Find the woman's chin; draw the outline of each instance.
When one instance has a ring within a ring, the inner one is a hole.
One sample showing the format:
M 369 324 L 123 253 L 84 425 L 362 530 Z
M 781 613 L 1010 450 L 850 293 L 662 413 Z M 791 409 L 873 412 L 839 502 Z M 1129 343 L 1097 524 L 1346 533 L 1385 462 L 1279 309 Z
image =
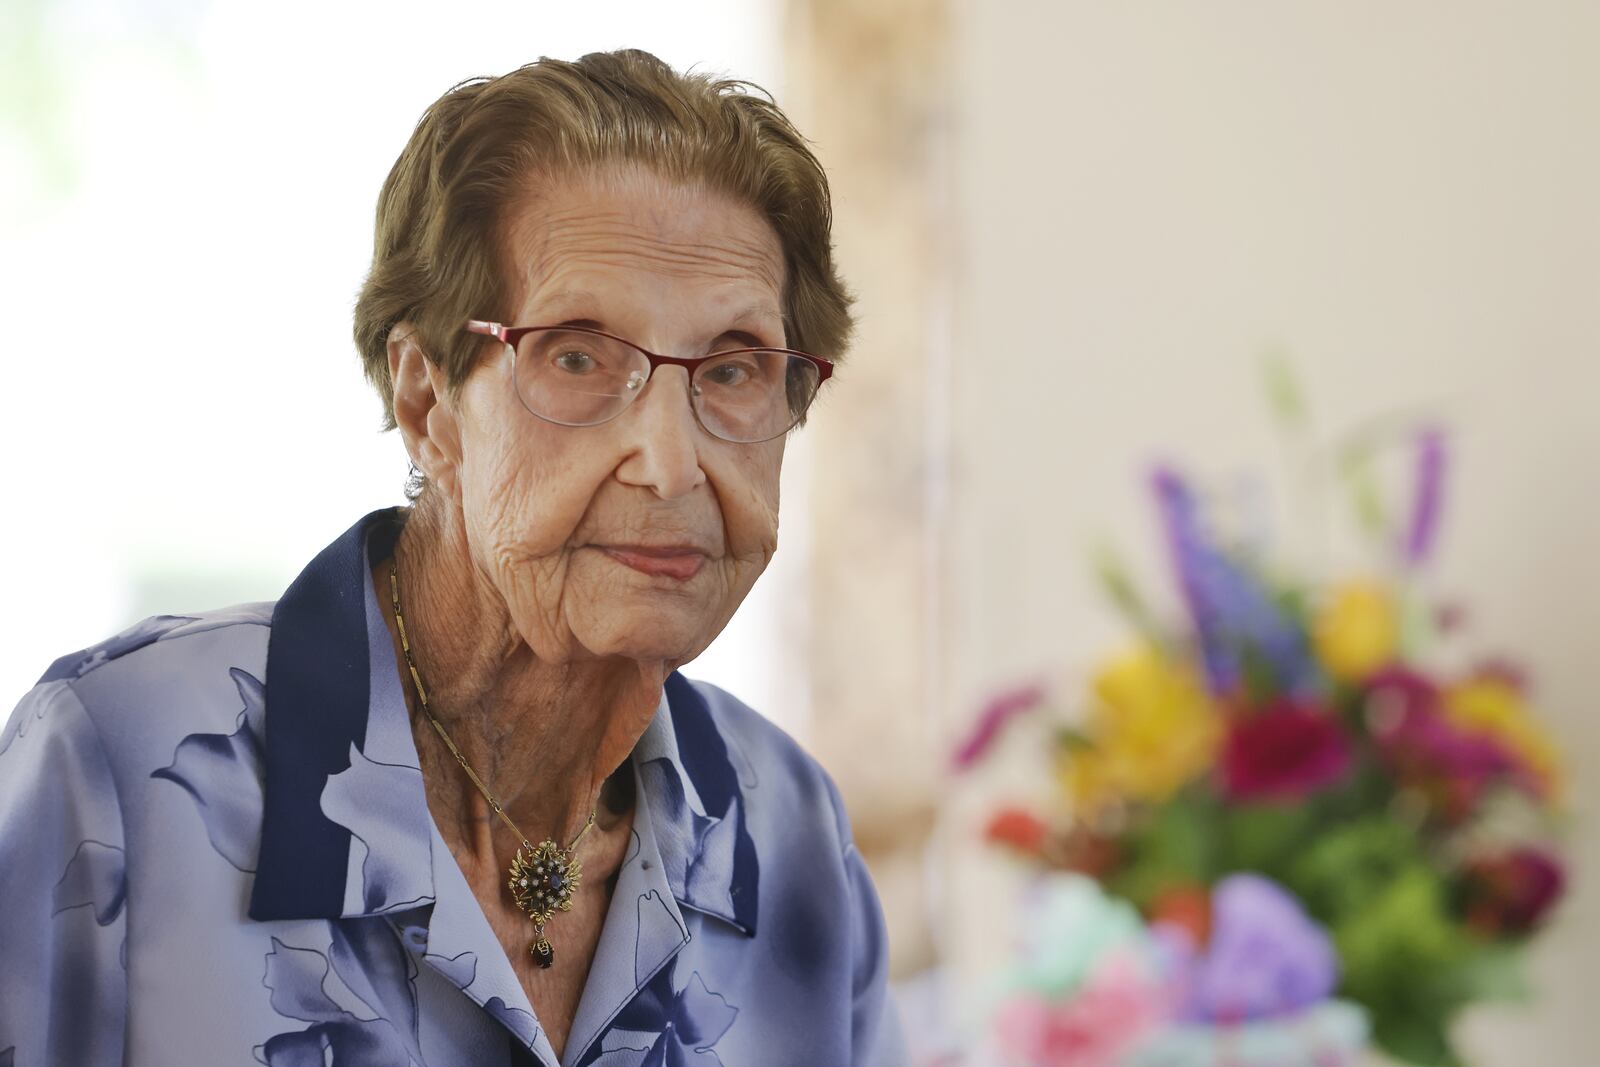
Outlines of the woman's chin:
M 669 663 L 673 669 L 695 658 L 704 649 L 704 644 L 698 643 L 675 644 L 641 637 L 638 641 L 623 640 L 611 642 L 597 642 L 588 649 L 598 659 L 625 660 L 644 664 Z
M 709 643 L 715 633 L 708 634 L 707 620 L 703 611 L 689 610 L 686 604 L 661 604 L 645 601 L 620 605 L 603 620 L 587 625 L 581 620 L 575 620 L 573 628 L 575 643 L 597 658 L 619 658 L 648 662 L 665 661 L 683 663 L 697 656 Z

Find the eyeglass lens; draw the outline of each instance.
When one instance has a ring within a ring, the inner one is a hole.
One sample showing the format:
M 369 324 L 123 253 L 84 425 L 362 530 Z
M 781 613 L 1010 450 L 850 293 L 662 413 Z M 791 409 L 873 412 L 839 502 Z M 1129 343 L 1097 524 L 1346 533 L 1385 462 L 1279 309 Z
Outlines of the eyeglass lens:
M 650 375 L 650 361 L 643 352 L 621 341 L 578 330 L 549 329 L 531 331 L 520 338 L 516 353 L 516 387 L 523 403 L 534 415 L 562 425 L 583 426 L 600 424 L 620 414 L 643 389 Z M 817 368 L 811 361 L 778 349 L 739 349 L 701 364 L 693 373 L 690 394 L 695 413 L 707 431 L 729 441 L 748 443 L 774 439 L 796 425 L 813 399 L 820 383 Z

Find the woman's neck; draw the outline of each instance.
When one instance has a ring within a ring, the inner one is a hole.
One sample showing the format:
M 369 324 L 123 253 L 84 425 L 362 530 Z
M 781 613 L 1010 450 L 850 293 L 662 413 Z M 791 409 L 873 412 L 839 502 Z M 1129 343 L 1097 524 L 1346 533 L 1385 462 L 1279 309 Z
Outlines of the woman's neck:
M 623 659 L 552 663 L 539 660 L 517 634 L 502 600 L 476 570 L 459 526 L 423 507 L 414 510 L 394 550 L 400 603 L 413 659 L 427 693 L 427 707 L 515 825 L 534 842 L 548 838 L 565 847 L 597 808 L 596 829 L 603 832 L 629 811 L 632 777 L 616 775 L 658 708 L 663 680 L 660 667 Z M 446 842 L 494 868 L 497 843 L 503 852 L 519 845 L 452 756 L 423 711 L 401 651 L 390 598 L 390 560 L 374 567 L 374 586 L 386 611 L 412 713 L 412 727 L 431 808 Z M 612 780 L 603 804 L 600 792 Z

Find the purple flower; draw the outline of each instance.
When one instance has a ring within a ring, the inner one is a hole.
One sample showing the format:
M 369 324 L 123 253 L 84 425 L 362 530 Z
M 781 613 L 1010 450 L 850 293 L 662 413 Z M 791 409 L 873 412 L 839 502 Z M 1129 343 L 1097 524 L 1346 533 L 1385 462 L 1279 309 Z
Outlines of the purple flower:
M 1297 693 L 1307 692 L 1317 678 L 1303 633 L 1273 599 L 1263 582 L 1214 543 L 1202 520 L 1200 505 L 1192 489 L 1174 470 L 1164 467 L 1157 469 L 1153 481 L 1178 578 L 1195 626 L 1212 693 L 1221 695 L 1234 693 L 1244 680 L 1247 655 L 1269 669 L 1279 689 Z
M 1191 1022 L 1227 1024 L 1290 1016 L 1330 998 L 1339 980 L 1338 959 L 1327 932 L 1306 915 L 1296 898 L 1267 877 L 1243 872 L 1223 879 L 1213 890 L 1211 941 L 1179 968 L 1183 992 L 1181 1018 Z
M 1441 511 L 1444 481 L 1448 457 L 1444 434 L 1436 428 L 1430 428 L 1419 434 L 1416 461 L 1416 485 L 1410 522 L 1403 547 L 1404 557 L 1408 565 L 1416 567 L 1426 562 L 1435 540 Z

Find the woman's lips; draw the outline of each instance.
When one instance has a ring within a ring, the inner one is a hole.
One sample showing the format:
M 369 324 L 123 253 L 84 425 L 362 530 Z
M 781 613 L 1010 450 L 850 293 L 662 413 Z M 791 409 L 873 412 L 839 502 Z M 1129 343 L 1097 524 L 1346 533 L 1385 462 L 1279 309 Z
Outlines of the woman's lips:
M 663 576 L 684 580 L 694 577 L 706 560 L 706 556 L 697 549 L 673 547 L 663 548 L 636 546 L 600 546 L 602 551 L 619 562 L 643 573 L 653 576 Z

